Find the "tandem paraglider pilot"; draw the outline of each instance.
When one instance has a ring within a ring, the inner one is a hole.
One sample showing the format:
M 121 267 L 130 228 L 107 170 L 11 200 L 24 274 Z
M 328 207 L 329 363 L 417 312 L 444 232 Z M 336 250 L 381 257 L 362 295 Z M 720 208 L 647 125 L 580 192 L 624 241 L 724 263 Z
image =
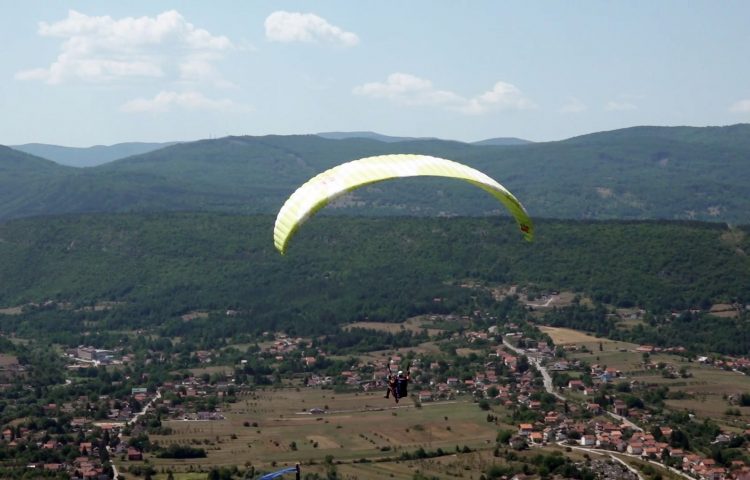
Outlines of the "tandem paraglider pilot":
M 393 394 L 395 402 L 398 403 L 400 399 L 408 396 L 408 383 L 410 379 L 409 368 L 405 373 L 400 369 L 396 375 L 392 375 L 389 365 L 387 378 L 388 386 L 385 396 L 385 398 L 389 398 L 390 394 Z

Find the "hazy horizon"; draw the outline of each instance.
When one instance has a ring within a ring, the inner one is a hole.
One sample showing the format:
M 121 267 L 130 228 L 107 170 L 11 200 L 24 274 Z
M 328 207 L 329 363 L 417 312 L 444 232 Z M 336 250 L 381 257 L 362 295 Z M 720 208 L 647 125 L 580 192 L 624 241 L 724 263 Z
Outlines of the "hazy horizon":
M 501 138 L 524 140 L 533 143 L 541 143 L 567 140 L 575 137 L 624 129 L 641 127 L 666 128 L 676 127 L 697 128 L 708 128 L 713 127 L 717 128 L 749 124 L 745 122 L 739 122 L 734 124 L 697 126 L 693 125 L 635 125 L 609 130 L 585 132 L 568 137 L 557 139 L 534 141 L 519 137 L 503 136 L 490 137 L 467 141 L 434 136 L 411 137 L 406 135 L 387 135 L 380 132 L 370 131 L 346 131 L 306 132 L 279 134 L 271 132 L 257 135 L 253 134 L 231 134 L 224 136 L 214 136 L 208 137 L 158 141 L 151 142 L 136 140 L 119 141 L 109 144 L 75 145 L 54 144 L 41 142 L 29 142 L 22 144 L 0 144 L 11 148 L 35 145 L 76 149 L 91 149 L 99 147 L 106 148 L 127 144 L 166 144 L 187 143 L 208 140 L 213 140 L 236 136 L 256 136 L 277 135 L 281 136 L 306 135 L 323 136 L 327 134 L 347 134 L 366 133 L 381 136 L 397 138 L 401 137 L 425 140 L 439 140 L 463 142 L 468 144 Z

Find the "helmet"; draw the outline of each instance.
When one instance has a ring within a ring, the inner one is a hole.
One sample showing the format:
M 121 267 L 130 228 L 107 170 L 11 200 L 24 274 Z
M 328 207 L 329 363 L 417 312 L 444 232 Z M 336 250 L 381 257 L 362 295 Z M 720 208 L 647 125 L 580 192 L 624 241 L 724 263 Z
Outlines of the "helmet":
M 398 372 L 398 375 L 402 375 L 403 373 L 402 369 L 401 371 L 400 369 Z

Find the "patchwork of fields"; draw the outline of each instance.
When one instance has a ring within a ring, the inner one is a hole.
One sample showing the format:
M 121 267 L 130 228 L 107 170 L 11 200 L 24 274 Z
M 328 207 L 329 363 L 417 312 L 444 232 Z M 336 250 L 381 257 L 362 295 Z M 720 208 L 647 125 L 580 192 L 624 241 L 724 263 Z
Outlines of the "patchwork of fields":
M 449 453 L 467 447 L 472 450 L 492 449 L 499 428 L 512 428 L 512 426 L 487 422 L 487 412 L 482 411 L 468 396 L 459 396 L 457 400 L 416 405 L 410 398 L 397 405 L 391 400 L 384 399 L 381 392 L 334 394 L 331 390 L 303 389 L 268 389 L 244 396 L 236 403 L 228 406 L 224 412 L 226 419 L 217 421 L 164 421 L 163 425 L 174 430 L 172 435 L 150 435 L 151 440 L 166 446 L 173 443 L 203 447 L 207 452 L 207 458 L 186 460 L 150 459 L 158 472 L 164 469 L 183 471 L 211 466 L 252 465 L 259 469 L 271 470 L 273 466 L 292 465 L 298 461 L 304 464 L 323 464 L 327 455 L 343 463 L 342 471 L 370 471 L 375 479 L 377 472 L 393 470 L 392 462 L 360 463 L 361 459 L 373 461 L 399 457 L 402 452 L 411 452 L 421 448 L 431 452 L 440 448 Z M 310 414 L 310 409 L 324 409 L 327 413 Z

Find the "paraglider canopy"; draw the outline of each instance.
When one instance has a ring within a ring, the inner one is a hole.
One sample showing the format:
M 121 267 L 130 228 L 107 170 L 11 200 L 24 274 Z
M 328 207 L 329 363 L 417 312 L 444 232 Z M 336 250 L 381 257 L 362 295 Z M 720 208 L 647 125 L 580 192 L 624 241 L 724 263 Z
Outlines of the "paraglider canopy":
M 528 241 L 533 240 L 533 227 L 532 222 L 525 209 L 513 194 L 492 178 L 477 170 L 457 162 L 432 156 L 408 154 L 396 154 L 364 158 L 339 165 L 317 175 L 298 188 L 287 200 L 277 215 L 274 230 L 274 244 L 281 254 L 285 253 L 290 240 L 301 224 L 317 211 L 339 196 L 366 185 L 390 179 L 420 176 L 433 176 L 459 179 L 470 183 L 488 192 L 503 204 L 515 218 L 520 230 Z
M 273 472 L 267 474 L 262 476 L 257 480 L 270 480 L 275 479 L 284 475 L 288 473 L 295 473 L 297 479 L 299 479 L 300 469 L 299 463 L 293 467 L 289 467 Z

